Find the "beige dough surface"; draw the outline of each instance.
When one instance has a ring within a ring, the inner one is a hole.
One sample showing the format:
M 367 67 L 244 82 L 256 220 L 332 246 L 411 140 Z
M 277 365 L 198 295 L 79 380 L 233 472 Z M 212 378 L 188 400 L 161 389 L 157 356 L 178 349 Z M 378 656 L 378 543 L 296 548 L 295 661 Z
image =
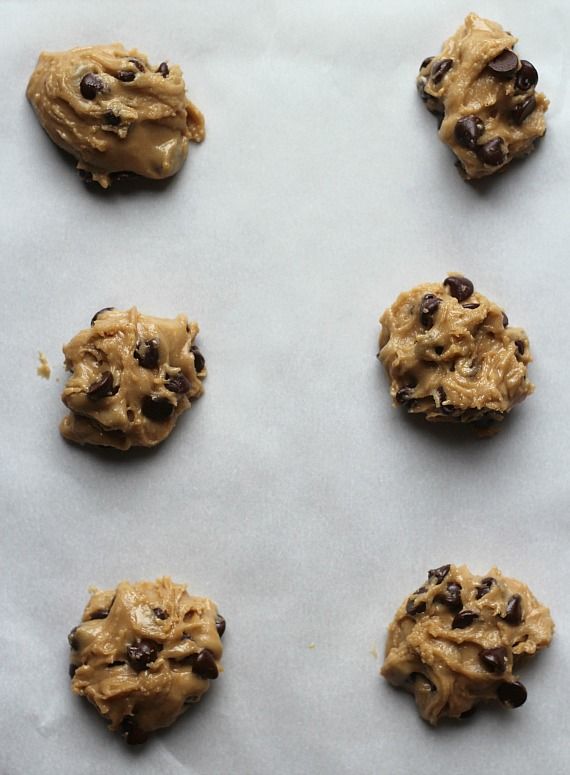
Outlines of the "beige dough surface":
M 523 330 L 509 325 L 507 317 L 497 305 L 475 290 L 471 282 L 460 275 L 452 275 L 442 283 L 426 283 L 400 294 L 394 303 L 382 314 L 379 357 L 388 374 L 392 399 L 412 413 L 424 413 L 427 420 L 439 422 L 477 422 L 480 426 L 502 420 L 511 409 L 534 390 L 527 378 L 527 365 L 531 359 L 528 338 Z
M 420 715 L 433 726 L 444 716 L 456 718 L 466 715 L 481 701 L 498 700 L 507 708 L 520 707 L 525 701 L 528 693 L 515 674 L 522 661 L 550 644 L 555 628 L 548 609 L 537 601 L 527 586 L 516 580 L 504 576 L 494 567 L 484 577 L 473 575 L 466 566 L 446 565 L 429 572 L 427 581 L 402 603 L 389 627 L 385 660 L 380 673 L 393 685 L 402 688 L 414 695 Z
M 70 441 L 114 447 L 125 451 L 132 446 L 153 446 L 164 440 L 173 429 L 180 414 L 190 407 L 192 399 L 198 397 L 203 391 L 201 380 L 206 376 L 204 358 L 193 343 L 199 329 L 197 324 L 179 314 L 174 320 L 143 315 L 134 307 L 125 311 L 106 309 L 95 314 L 90 328 L 82 330 L 63 348 L 66 368 L 72 373 L 63 390 L 62 401 L 71 411 L 60 424 L 61 434 Z
M 27 95 L 43 127 L 54 142 L 77 159 L 77 168 L 85 172 L 87 179 L 97 181 L 104 189 L 110 185 L 115 174 L 128 172 L 154 179 L 169 178 L 180 169 L 186 158 L 190 141 L 201 142 L 205 135 L 203 115 L 187 98 L 183 77 L 179 66 L 163 62 L 157 67 L 149 63 L 146 55 L 135 49 L 127 50 L 119 43 L 107 45 L 78 48 L 56 53 L 41 53 L 28 85 Z
M 488 176 L 502 169 L 515 158 L 527 155 L 532 151 L 536 140 L 545 135 L 546 127 L 544 115 L 549 103 L 544 94 L 535 91 L 538 75 L 532 64 L 514 54 L 506 54 L 512 66 L 500 74 L 501 64 L 495 65 L 497 57 L 505 52 L 512 52 L 518 39 L 498 24 L 471 13 L 454 35 L 446 40 L 439 55 L 424 60 L 417 78 L 418 90 L 430 111 L 443 116 L 438 136 L 457 156 L 460 169 L 467 179 Z M 503 61 L 503 69 L 508 67 L 508 61 Z
M 68 638 L 71 647 L 70 670 L 73 692 L 87 698 L 108 721 L 110 730 L 125 734 L 129 743 L 143 743 L 149 733 L 173 723 L 189 704 L 197 702 L 209 688 L 209 680 L 216 678 L 221 670 L 222 644 L 220 639 L 225 629 L 225 621 L 212 601 L 206 598 L 189 596 L 185 586 L 174 583 L 166 576 L 153 582 L 121 582 L 114 590 L 93 590 L 80 624 L 72 629 Z

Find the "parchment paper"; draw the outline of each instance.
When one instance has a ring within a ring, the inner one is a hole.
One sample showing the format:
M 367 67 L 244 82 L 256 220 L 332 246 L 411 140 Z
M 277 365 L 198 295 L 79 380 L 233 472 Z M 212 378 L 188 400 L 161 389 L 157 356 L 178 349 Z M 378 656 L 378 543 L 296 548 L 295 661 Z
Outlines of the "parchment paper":
M 562 2 L 367 2 L 363 0 L 110 2 L 2 1 L 0 7 L 3 72 L 0 120 L 3 183 L 0 234 L 3 300 L 0 309 L 3 375 L 1 468 L 2 562 L 0 653 L 0 773 L 7 775 L 370 773 L 390 774 L 569 772 L 568 734 L 569 440 L 565 392 L 569 382 L 568 68 L 569 4 Z M 428 567 L 462 561 L 481 574 L 494 564 L 525 582 L 552 610 L 558 629 L 553 646 L 522 674 L 530 699 L 521 710 L 484 709 L 468 721 L 432 730 L 418 718 L 411 698 L 388 687 L 378 674 L 388 622 L 402 599 L 422 582 Z M 80 618 L 90 585 L 109 588 L 122 579 L 154 578 L 164 573 L 217 601 L 228 621 L 223 673 L 202 703 L 141 749 L 130 750 L 69 687 L 66 634 Z M 39 51 L 116 41 L 182 65 L 190 96 L 207 116 L 207 140 L 192 150 L 184 171 L 168 184 L 89 192 L 40 128 L 24 94 Z M 399 292 L 420 282 L 443 279 L 449 270 L 462 271 L 528 331 L 535 357 L 530 373 L 537 390 L 491 441 L 409 420 L 391 406 L 386 379 L 376 359 L 378 316 Z M 123 455 L 72 447 L 58 435 L 63 377 L 61 348 L 102 306 L 132 306 L 166 317 L 184 311 L 198 321 L 209 371 L 205 394 L 183 418 L 170 440 L 154 451 Z M 496 19 L 520 37 L 519 52 L 539 69 L 541 87 L 551 99 L 547 137 L 535 155 L 477 189 L 462 182 L 413 86 L 419 62 L 437 50 L 470 9 Z M 36 377 L 37 351 L 44 350 L 55 370 L 49 382 Z

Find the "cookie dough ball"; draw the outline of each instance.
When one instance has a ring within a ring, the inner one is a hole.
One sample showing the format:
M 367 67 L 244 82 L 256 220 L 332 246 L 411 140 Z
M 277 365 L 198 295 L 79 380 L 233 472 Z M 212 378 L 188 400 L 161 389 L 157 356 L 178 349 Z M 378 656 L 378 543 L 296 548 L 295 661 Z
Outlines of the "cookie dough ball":
M 155 582 L 121 583 L 114 590 L 93 590 L 80 624 L 72 629 L 68 637 L 71 649 L 70 672 L 73 692 L 86 697 L 109 722 L 109 730 L 123 733 L 129 743 L 143 743 L 151 731 L 170 725 L 185 711 L 189 704 L 198 702 L 209 687 L 209 681 L 218 677 L 222 652 L 221 638 L 225 629 L 225 621 L 211 600 L 188 595 L 185 585 L 174 584 L 170 578 L 164 577 Z
M 466 566 L 445 565 L 428 572 L 428 580 L 403 602 L 389 628 L 385 661 L 380 673 L 393 685 L 402 688 L 414 695 L 421 717 L 435 726 L 443 716 L 459 718 L 469 714 L 477 703 L 487 700 L 497 700 L 509 709 L 519 707 L 527 699 L 527 690 L 514 674 L 524 657 L 529 657 L 550 644 L 555 629 L 549 610 L 537 601 L 527 586 L 516 580 L 503 576 L 496 567 L 483 577 L 473 575 Z
M 471 13 L 455 34 L 446 41 L 438 57 L 429 57 L 422 62 L 417 80 L 418 90 L 428 109 L 441 117 L 439 138 L 450 147 L 458 159 L 458 166 L 467 179 L 479 178 L 490 175 L 505 167 L 513 159 L 527 155 L 533 150 L 535 142 L 546 133 L 545 115 L 549 103 L 544 94 L 535 91 L 539 73 L 529 61 L 519 58 L 513 50 L 518 39 L 498 24 Z
M 434 283 L 420 285 L 403 294 L 382 314 L 379 357 L 390 378 L 392 399 L 412 413 L 424 413 L 427 420 L 441 422 L 476 422 L 482 427 L 501 420 L 517 404 L 535 389 L 527 378 L 527 365 L 531 359 L 527 336 L 522 329 L 509 326 L 507 316 L 499 307 L 474 289 L 471 281 L 461 275 L 450 275 L 442 284 Z
M 117 174 L 127 172 L 154 179 L 168 178 L 178 172 L 187 157 L 189 141 L 201 142 L 205 135 L 203 115 L 186 97 L 184 80 L 179 66 L 163 62 L 158 67 L 150 64 L 145 54 L 133 49 L 127 51 L 120 43 L 108 45 L 78 48 L 56 53 L 42 53 L 28 84 L 27 95 L 43 127 L 54 142 L 78 160 L 77 167 L 88 180 L 94 180 L 106 189 Z
M 62 400 L 72 412 L 61 422 L 60 431 L 64 437 L 74 442 L 108 446 L 127 451 L 132 446 L 151 447 L 163 441 L 172 431 L 179 415 L 191 406 L 191 399 L 198 397 L 203 391 L 201 380 L 206 376 L 205 361 L 199 350 L 193 343 L 199 330 L 197 323 L 191 322 L 182 314 L 173 320 L 143 315 L 134 307 L 126 311 L 109 308 L 99 311 L 92 319 L 90 328 L 81 331 L 63 348 L 66 368 L 73 373 L 63 389 Z

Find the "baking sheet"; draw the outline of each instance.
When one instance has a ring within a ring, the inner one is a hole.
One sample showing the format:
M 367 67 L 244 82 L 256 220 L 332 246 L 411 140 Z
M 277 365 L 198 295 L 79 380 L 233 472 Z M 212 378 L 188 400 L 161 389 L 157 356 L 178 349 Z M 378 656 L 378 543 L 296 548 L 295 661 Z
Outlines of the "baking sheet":
M 389 2 L 371 0 L 100 2 L 4 1 L 0 3 L 3 61 L 1 257 L 3 298 L 0 313 L 4 370 L 1 512 L 2 522 L 0 769 L 1 775 L 145 773 L 480 773 L 561 773 L 569 771 L 567 695 L 569 442 L 562 398 L 568 379 L 568 110 L 566 60 L 570 9 L 562 2 Z M 554 645 L 523 673 L 530 701 L 515 713 L 486 709 L 468 721 L 432 730 L 417 717 L 412 700 L 377 677 L 387 623 L 405 595 L 420 584 L 428 568 L 452 561 L 482 573 L 494 564 L 522 580 L 551 608 L 558 627 Z M 91 584 L 103 587 L 164 574 L 217 601 L 227 620 L 224 672 L 202 703 L 141 749 L 128 749 L 68 687 L 66 634 L 79 618 Z M 40 128 L 23 93 L 39 52 L 117 40 L 182 65 L 190 97 L 206 113 L 207 139 L 171 183 L 89 191 Z M 385 378 L 375 359 L 379 314 L 402 289 L 444 277 L 449 270 L 464 271 L 481 291 L 506 307 L 511 323 L 527 327 L 535 357 L 530 376 L 538 388 L 493 440 L 476 442 L 469 434 L 410 421 L 390 406 Z M 102 306 L 132 306 L 166 317 L 184 311 L 198 321 L 209 370 L 205 394 L 157 450 L 123 455 L 68 446 L 57 434 L 63 378 L 61 347 Z M 520 37 L 519 51 L 539 68 L 540 86 L 551 99 L 548 136 L 535 155 L 495 180 L 473 189 L 461 180 L 413 86 L 418 63 L 438 48 L 470 9 L 496 19 Z M 37 351 L 44 350 L 55 370 L 49 382 L 36 377 Z

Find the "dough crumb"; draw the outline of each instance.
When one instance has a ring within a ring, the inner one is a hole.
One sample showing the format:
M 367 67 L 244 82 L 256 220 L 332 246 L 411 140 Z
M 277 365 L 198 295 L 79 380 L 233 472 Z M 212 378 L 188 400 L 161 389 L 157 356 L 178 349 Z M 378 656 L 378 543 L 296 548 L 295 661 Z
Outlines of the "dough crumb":
M 36 370 L 38 375 L 46 380 L 50 378 L 51 374 L 51 368 L 48 361 L 47 357 L 44 353 L 40 351 L 38 355 L 39 364 Z
M 484 576 L 473 575 L 467 567 L 449 564 L 428 571 L 427 579 L 402 603 L 389 627 L 385 659 L 381 673 L 391 684 L 413 694 L 420 714 L 425 720 L 435 726 L 442 717 L 465 718 L 473 712 L 477 704 L 483 701 L 497 701 L 507 708 L 518 708 L 527 700 L 527 690 L 515 674 L 523 662 L 550 644 L 555 628 L 548 608 L 538 602 L 527 586 L 516 580 L 505 576 L 495 566 Z
M 308 649 L 313 650 L 316 648 L 316 643 L 312 642 L 308 644 Z

